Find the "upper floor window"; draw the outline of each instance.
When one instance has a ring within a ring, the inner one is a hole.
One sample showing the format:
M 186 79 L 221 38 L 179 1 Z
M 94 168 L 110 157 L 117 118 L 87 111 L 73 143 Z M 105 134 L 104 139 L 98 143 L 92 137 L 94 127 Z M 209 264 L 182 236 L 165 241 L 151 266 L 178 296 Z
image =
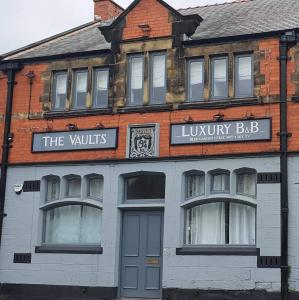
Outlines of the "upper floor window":
M 101 176 L 97 175 L 91 175 L 89 176 L 88 177 L 88 182 L 87 193 L 87 197 L 91 199 L 102 200 L 103 198 L 103 179 Z
M 60 195 L 60 178 L 56 176 L 49 176 L 46 181 L 46 202 L 58 200 Z
M 129 57 L 129 72 L 128 83 L 129 87 L 128 96 L 128 104 L 136 106 L 137 105 L 141 105 L 143 104 L 144 86 L 144 59 L 143 55 L 133 55 Z
M 81 197 L 81 177 L 77 175 L 70 175 L 65 177 L 66 187 L 65 192 L 65 196 L 70 198 L 77 197 L 75 198 Z
M 188 61 L 188 93 L 187 91 L 189 101 L 196 101 L 201 100 L 203 99 L 204 89 L 204 60 L 202 59 L 193 59 Z
M 74 72 L 74 76 L 73 95 L 73 108 L 76 109 L 82 109 L 86 107 L 87 88 L 88 78 L 88 71 L 86 70 L 78 70 Z
M 228 58 L 226 57 L 213 57 L 211 61 L 211 77 L 212 81 L 211 84 L 212 88 L 211 93 L 212 98 L 218 99 L 217 98 L 223 99 L 228 97 Z
M 109 70 L 107 69 L 95 69 L 94 71 L 93 92 L 93 107 L 96 108 L 107 107 L 108 105 L 108 88 L 109 74 Z
M 249 97 L 253 95 L 253 57 L 250 53 L 246 55 L 237 55 L 235 58 L 235 94 L 236 98 Z
M 151 77 L 150 84 L 151 82 L 150 93 L 150 103 L 153 104 L 162 104 L 165 102 L 166 94 L 166 57 L 165 53 L 151 53 L 150 58 L 150 69 Z
M 52 109 L 55 110 L 64 110 L 66 105 L 67 93 L 67 72 L 55 72 L 53 75 L 52 95 Z

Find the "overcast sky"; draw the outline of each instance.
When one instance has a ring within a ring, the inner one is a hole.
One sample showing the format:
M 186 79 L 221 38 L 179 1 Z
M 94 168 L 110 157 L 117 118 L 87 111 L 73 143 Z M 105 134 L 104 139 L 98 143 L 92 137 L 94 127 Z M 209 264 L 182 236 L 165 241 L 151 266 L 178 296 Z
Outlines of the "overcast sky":
M 31 43 L 77 26 L 93 20 L 93 0 L 53 0 L 49 1 L 45 0 L 0 0 L 0 54 L 19 48 Z M 176 8 L 197 6 L 202 5 L 228 2 L 231 0 L 167 0 L 166 2 Z M 127 0 L 114 0 L 119 4 L 125 8 L 133 1 Z

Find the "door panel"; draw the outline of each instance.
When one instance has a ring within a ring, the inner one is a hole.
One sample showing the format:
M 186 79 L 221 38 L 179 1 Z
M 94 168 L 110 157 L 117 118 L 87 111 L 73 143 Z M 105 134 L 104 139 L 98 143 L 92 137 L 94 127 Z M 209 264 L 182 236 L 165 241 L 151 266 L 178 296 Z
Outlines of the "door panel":
M 121 259 L 121 295 L 125 297 L 133 297 L 156 298 L 161 297 L 162 241 L 163 215 L 162 211 L 134 211 L 123 213 Z

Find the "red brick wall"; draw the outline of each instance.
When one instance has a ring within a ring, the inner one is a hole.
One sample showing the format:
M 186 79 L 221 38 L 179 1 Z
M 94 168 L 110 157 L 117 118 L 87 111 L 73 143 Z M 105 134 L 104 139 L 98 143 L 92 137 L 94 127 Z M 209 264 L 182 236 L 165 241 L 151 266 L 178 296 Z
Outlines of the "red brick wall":
M 170 14 L 168 10 L 156 0 L 141 0 L 132 11 L 130 11 L 126 17 L 126 24 L 123 33 L 123 40 L 125 40 L 143 37 L 145 33 L 137 26 L 144 24 L 148 24 L 151 30 L 149 31 L 148 36 L 149 38 L 166 36 L 170 36 L 172 33 L 172 26 L 170 18 Z
M 105 21 L 110 19 L 115 18 L 122 13 L 123 10 L 112 1 L 110 0 L 95 0 L 94 7 L 94 12 L 95 18 L 96 20 L 97 16 L 101 18 L 100 19 Z
M 42 74 L 47 68 L 47 64 L 36 64 L 25 67 L 16 77 L 17 84 L 15 89 L 13 109 L 12 130 L 15 136 L 10 155 L 10 163 L 63 161 L 76 160 L 115 159 L 124 159 L 126 154 L 126 146 L 127 128 L 129 124 L 160 123 L 160 157 L 187 155 L 215 155 L 220 154 L 253 153 L 279 151 L 279 138 L 277 134 L 279 130 L 279 103 L 221 109 L 225 120 L 243 118 L 251 113 L 256 117 L 272 117 L 273 124 L 272 141 L 262 142 L 234 143 L 182 146 L 169 146 L 169 132 L 170 124 L 182 122 L 190 116 L 195 121 L 211 121 L 214 115 L 218 113 L 220 109 L 180 110 L 170 112 L 118 114 L 114 115 L 106 115 L 60 119 L 56 119 L 47 121 L 43 119 L 33 120 L 28 120 L 27 116 L 29 108 L 29 81 L 23 74 L 33 69 L 36 75 L 33 85 L 32 94 L 31 112 L 41 112 L 42 106 L 39 99 L 43 91 L 43 83 L 41 79 Z M 119 127 L 119 145 L 117 150 L 67 152 L 59 153 L 33 154 L 31 150 L 32 133 L 36 131 L 44 131 L 50 128 L 54 131 L 65 130 L 68 123 L 75 123 L 81 129 L 94 128 L 97 123 L 101 123 L 106 127 Z M 261 46 L 266 52 L 265 58 L 261 63 L 261 73 L 265 73 L 266 83 L 262 91 L 264 96 L 279 95 L 279 64 L 277 60 L 278 52 L 278 42 L 270 38 L 268 46 L 266 40 L 261 41 Z M 290 151 L 299 151 L 299 124 L 296 112 L 299 104 L 289 102 L 289 130 L 294 134 L 290 139 Z M 0 109 L 3 115 L 6 98 L 6 78 L 1 78 L 0 83 Z M 290 64 L 288 72 L 289 78 L 294 68 L 294 64 Z M 3 131 L 3 123 L 0 118 L 0 139 Z M 289 80 L 289 91 L 291 96 L 293 83 Z

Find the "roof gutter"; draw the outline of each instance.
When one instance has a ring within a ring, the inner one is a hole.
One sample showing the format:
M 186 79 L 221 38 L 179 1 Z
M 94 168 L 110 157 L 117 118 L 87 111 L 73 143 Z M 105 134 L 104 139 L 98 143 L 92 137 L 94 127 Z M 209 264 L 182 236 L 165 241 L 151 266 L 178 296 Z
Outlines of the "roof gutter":
M 291 136 L 291 133 L 289 133 L 287 124 L 288 120 L 287 91 L 287 64 L 289 59 L 288 54 L 289 49 L 297 43 L 298 38 L 294 30 L 283 33 L 280 38 L 280 54 L 279 58 L 280 64 L 280 136 L 280 161 L 281 183 L 280 189 L 281 191 L 281 300 L 288 300 L 288 280 L 289 276 L 288 255 L 288 221 L 289 217 L 288 184 L 288 140 Z
M 7 90 L 6 111 L 5 116 L 4 131 L 2 149 L 1 169 L 0 188 L 0 244 L 1 242 L 3 224 L 3 220 L 6 215 L 4 212 L 5 201 L 6 187 L 7 177 L 8 163 L 9 151 L 11 147 L 10 143 L 12 142 L 12 135 L 10 131 L 11 127 L 12 106 L 13 102 L 13 97 L 15 82 L 15 76 L 16 72 L 22 69 L 22 65 L 17 62 L 13 63 L 8 63 L 0 64 L 0 70 L 7 74 Z

